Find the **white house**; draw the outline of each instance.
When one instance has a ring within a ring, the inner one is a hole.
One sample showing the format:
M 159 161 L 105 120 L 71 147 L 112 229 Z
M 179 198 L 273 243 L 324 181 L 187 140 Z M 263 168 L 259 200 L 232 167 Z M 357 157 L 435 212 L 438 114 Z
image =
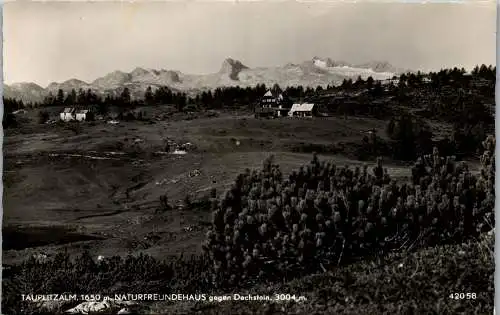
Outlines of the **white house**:
M 75 121 L 84 121 L 91 120 L 95 117 L 94 116 L 93 110 L 88 108 L 84 109 L 76 107 L 66 107 L 60 114 L 60 119 L 65 122 L 77 120 Z
M 316 108 L 315 104 L 309 103 L 305 103 L 299 104 L 297 103 L 292 105 L 292 107 L 288 113 L 289 118 L 290 117 L 313 117 Z
M 65 108 L 60 114 L 60 119 L 63 121 L 70 121 L 75 120 L 75 108 L 69 107 L 67 108 Z

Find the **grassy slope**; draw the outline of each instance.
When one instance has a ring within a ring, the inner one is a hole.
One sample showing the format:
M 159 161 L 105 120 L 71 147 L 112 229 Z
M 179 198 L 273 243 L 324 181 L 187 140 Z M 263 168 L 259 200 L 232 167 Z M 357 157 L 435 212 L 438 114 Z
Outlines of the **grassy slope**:
M 393 254 L 383 260 L 364 261 L 321 274 L 307 276 L 282 285 L 267 286 L 259 286 L 251 290 L 249 294 L 270 295 L 277 293 L 286 293 L 305 296 L 308 300 L 304 302 L 293 302 L 276 304 L 257 301 L 246 302 L 230 301 L 211 304 L 207 302 L 192 303 L 186 302 L 167 305 L 157 304 L 150 308 L 149 313 L 181 314 L 344 314 L 491 314 L 493 310 L 493 300 L 494 292 L 493 285 L 494 263 L 493 253 L 494 235 L 484 235 L 481 240 L 459 245 L 437 247 L 412 253 L 401 253 Z M 477 293 L 477 298 L 473 300 L 456 300 L 449 297 L 451 293 Z
M 321 144 L 360 138 L 363 130 L 372 128 L 383 129 L 385 122 L 366 118 L 311 120 L 258 120 L 239 115 L 223 114 L 217 118 L 201 118 L 194 120 L 174 120 L 160 121 L 152 125 L 140 122 L 129 122 L 114 126 L 99 121 L 94 124 L 81 124 L 78 134 L 66 126 L 37 124 L 35 110 L 26 114 L 33 121 L 6 133 L 4 178 L 5 184 L 4 226 L 21 225 L 77 225 L 82 233 L 105 233 L 106 240 L 47 246 L 20 251 L 10 250 L 4 251 L 4 261 L 11 263 L 27 256 L 32 250 L 52 253 L 65 248 L 75 253 L 85 248 L 92 248 L 96 255 L 112 255 L 141 250 L 159 257 L 185 251 L 189 253 L 198 252 L 205 231 L 183 232 L 183 226 L 196 225 L 211 218 L 209 213 L 185 213 L 177 220 L 159 220 L 153 213 L 159 202 L 159 197 L 167 192 L 172 203 L 182 200 L 187 194 L 198 195 L 206 194 L 213 186 L 222 193 L 245 168 L 260 168 L 264 159 L 272 153 L 285 174 L 310 161 L 311 153 L 290 152 L 292 147 L 312 142 Z M 163 138 L 179 143 L 192 142 L 196 149 L 183 156 L 162 155 L 154 157 L 151 153 L 164 149 Z M 138 247 L 127 243 L 133 240 L 144 243 L 143 234 L 153 231 L 177 233 L 178 239 L 173 241 L 163 237 L 159 242 Z M 95 160 L 82 158 L 48 157 L 49 153 L 76 153 L 84 155 L 101 155 L 111 151 L 127 154 L 111 156 L 119 160 Z M 136 165 L 132 163 L 138 159 L 128 155 L 138 145 L 143 163 Z M 330 157 L 341 164 L 354 164 L 354 160 L 339 156 Z M 403 167 L 395 167 L 391 175 L 408 176 Z M 196 169 L 202 171 L 200 176 L 190 177 L 188 173 Z M 126 198 L 126 189 L 130 191 L 130 198 Z M 165 109 L 153 109 L 162 114 Z M 135 139 L 144 140 L 136 145 Z

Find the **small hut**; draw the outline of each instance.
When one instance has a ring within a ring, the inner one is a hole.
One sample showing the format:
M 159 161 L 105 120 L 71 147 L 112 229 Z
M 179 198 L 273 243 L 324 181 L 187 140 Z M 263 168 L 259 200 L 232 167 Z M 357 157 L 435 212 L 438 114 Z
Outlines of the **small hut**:
M 309 103 L 305 103 L 299 104 L 297 103 L 292 105 L 292 107 L 288 113 L 289 118 L 290 117 L 310 117 L 308 118 L 315 116 L 317 113 L 317 109 L 315 105 L 316 104 Z

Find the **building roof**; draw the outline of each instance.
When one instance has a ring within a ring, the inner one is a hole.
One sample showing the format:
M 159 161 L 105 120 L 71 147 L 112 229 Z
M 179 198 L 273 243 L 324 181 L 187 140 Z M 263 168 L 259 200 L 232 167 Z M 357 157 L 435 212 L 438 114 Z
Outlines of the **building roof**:
M 75 113 L 80 114 L 86 114 L 91 110 L 85 109 L 81 109 L 83 110 L 79 110 Z
M 282 93 L 274 93 L 270 90 L 267 90 L 267 91 L 264 95 L 263 97 L 266 98 L 266 97 L 275 98 L 281 100 L 283 100 L 283 96 Z
M 75 109 L 71 107 L 67 108 L 66 107 L 63 111 L 63 113 L 70 113 L 74 112 Z
M 300 111 L 312 111 L 315 105 L 316 104 L 308 103 L 296 104 L 298 103 L 294 104 L 293 103 L 291 110 L 290 110 L 291 112 Z
M 272 90 L 268 90 L 264 95 L 264 97 L 273 97 L 273 95 L 271 91 Z

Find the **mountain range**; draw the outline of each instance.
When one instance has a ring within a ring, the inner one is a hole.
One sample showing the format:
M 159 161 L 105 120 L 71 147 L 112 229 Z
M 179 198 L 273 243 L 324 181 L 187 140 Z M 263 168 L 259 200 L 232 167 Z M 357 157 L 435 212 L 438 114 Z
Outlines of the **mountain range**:
M 235 86 L 246 87 L 261 84 L 268 86 L 278 84 L 282 87 L 299 85 L 312 87 L 339 84 L 345 79 L 355 79 L 360 75 L 364 80 L 370 76 L 376 80 L 383 80 L 408 70 L 396 68 L 387 62 L 378 61 L 355 65 L 340 61 L 334 61 L 329 58 L 314 57 L 310 60 L 297 64 L 289 63 L 283 66 L 250 68 L 237 60 L 230 58 L 224 60 L 219 71 L 215 73 L 202 75 L 190 74 L 185 74 L 179 71 L 161 69 L 161 70 L 138 68 L 129 73 L 120 71 L 115 71 L 97 79 L 90 83 L 76 79 L 72 79 L 59 83 L 54 82 L 44 88 L 34 83 L 28 82 L 4 85 L 4 97 L 19 99 L 28 102 L 38 102 L 51 93 L 55 96 L 59 88 L 66 92 L 73 90 L 90 89 L 99 95 L 117 95 L 127 86 L 133 98 L 141 98 L 149 85 L 154 90 L 161 86 L 167 86 L 174 91 L 181 91 L 191 94 L 201 91 L 226 86 Z

